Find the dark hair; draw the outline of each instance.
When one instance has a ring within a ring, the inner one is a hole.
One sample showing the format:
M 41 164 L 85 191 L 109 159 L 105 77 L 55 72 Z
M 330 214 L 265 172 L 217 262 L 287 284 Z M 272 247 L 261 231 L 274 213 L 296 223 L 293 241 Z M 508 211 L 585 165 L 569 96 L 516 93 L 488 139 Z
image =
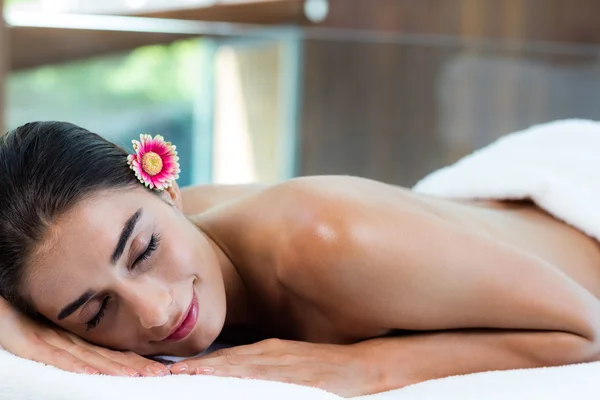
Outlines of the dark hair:
M 99 190 L 132 186 L 139 183 L 127 163 L 127 152 L 118 146 L 87 130 L 69 123 L 61 122 L 32 122 L 13 130 L 0 138 L 0 295 L 18 309 L 34 317 L 39 317 L 32 308 L 28 297 L 20 291 L 24 280 L 27 264 L 52 223 L 85 197 Z

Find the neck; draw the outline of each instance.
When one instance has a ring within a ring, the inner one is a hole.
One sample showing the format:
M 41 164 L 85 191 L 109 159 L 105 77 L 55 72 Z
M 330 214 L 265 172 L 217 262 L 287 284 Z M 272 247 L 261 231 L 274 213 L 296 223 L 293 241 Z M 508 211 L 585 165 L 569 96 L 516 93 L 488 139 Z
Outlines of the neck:
M 211 233 L 210 229 L 200 226 L 199 221 L 192 221 L 204 235 L 209 242 L 217 258 L 222 274 L 226 298 L 226 315 L 224 328 L 239 325 L 251 324 L 253 321 L 251 310 L 249 306 L 251 303 L 246 285 L 238 269 L 232 260 L 225 244 L 219 240 L 217 236 Z

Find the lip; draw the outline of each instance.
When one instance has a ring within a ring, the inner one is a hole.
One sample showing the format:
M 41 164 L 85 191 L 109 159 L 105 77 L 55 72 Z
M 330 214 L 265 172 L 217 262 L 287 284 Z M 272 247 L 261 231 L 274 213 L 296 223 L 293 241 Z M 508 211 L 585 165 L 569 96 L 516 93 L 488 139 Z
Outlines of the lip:
M 198 303 L 196 295 L 194 290 L 192 299 L 190 304 L 181 319 L 173 329 L 169 335 L 162 342 L 174 342 L 179 341 L 183 339 L 189 335 L 195 326 L 197 322 L 198 316 Z

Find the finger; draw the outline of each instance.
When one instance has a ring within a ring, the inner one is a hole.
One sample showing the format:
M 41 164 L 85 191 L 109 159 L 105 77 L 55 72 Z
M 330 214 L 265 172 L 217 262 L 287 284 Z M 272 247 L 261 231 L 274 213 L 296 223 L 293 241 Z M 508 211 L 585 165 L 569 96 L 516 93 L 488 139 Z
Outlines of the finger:
M 269 381 L 274 381 L 286 383 L 292 383 L 302 385 L 313 386 L 308 379 L 294 370 L 294 371 L 276 366 L 268 366 L 257 364 L 249 364 L 251 365 L 237 366 L 196 367 L 192 375 L 203 375 L 225 377 L 231 377 L 245 379 L 251 379 Z
M 209 359 L 194 359 L 189 361 L 188 364 L 192 366 L 209 365 L 209 366 L 226 365 L 248 365 L 252 364 L 278 366 L 285 366 L 297 364 L 300 357 L 290 354 L 275 355 L 267 354 L 254 355 L 238 354 L 233 353 L 223 357 L 217 357 Z
M 91 366 L 102 374 L 118 376 L 140 376 L 139 371 L 128 368 L 128 367 L 103 356 L 92 350 L 92 345 L 85 342 L 76 340 L 68 335 L 50 334 L 45 335 L 44 339 L 51 345 L 68 353 L 79 361 Z
M 247 354 L 245 355 L 254 354 L 261 354 L 263 350 L 260 346 L 252 345 L 247 345 L 243 346 L 240 346 L 228 348 L 224 348 L 218 349 L 208 354 L 194 358 L 201 359 L 209 359 L 221 357 L 226 357 L 232 354 Z
M 167 367 L 161 364 L 143 357 L 133 352 L 122 352 L 109 349 L 91 344 L 73 335 L 68 335 L 68 337 L 49 338 L 47 339 L 55 341 L 54 345 L 66 350 L 83 361 L 88 362 L 105 374 L 120 376 L 163 376 L 171 374 Z
M 242 367 L 252 365 L 279 367 L 291 365 L 293 362 L 288 355 L 279 356 L 271 355 L 251 355 L 232 353 L 227 353 L 226 356 L 210 358 L 196 358 L 183 361 L 173 364 L 170 368 L 172 374 L 196 374 L 196 370 L 205 368 L 208 370 L 221 367 L 236 366 Z
M 74 356 L 98 369 L 103 374 L 117 376 L 123 376 L 138 377 L 142 375 L 138 370 L 104 356 L 89 348 L 83 346 L 75 345 L 66 350 Z
M 203 375 L 240 378 L 245 379 L 255 379 L 286 382 L 293 382 L 288 376 L 281 373 L 280 369 L 276 367 L 254 364 L 249 364 L 247 365 L 228 365 L 195 367 L 191 371 L 190 375 Z
M 169 368 L 165 365 L 156 361 L 148 359 L 134 352 L 123 352 L 115 351 L 99 347 L 94 349 L 98 353 L 106 358 L 110 359 L 123 365 L 132 368 L 140 373 L 141 376 L 163 376 L 171 374 Z
M 203 356 L 197 358 L 204 359 L 219 357 L 223 357 L 233 353 L 237 354 L 256 355 L 261 354 L 267 351 L 276 349 L 280 346 L 283 341 L 275 339 L 262 340 L 263 341 L 247 345 L 238 346 L 229 348 L 222 348 Z
M 43 342 L 32 346 L 32 352 L 26 358 L 49 365 L 54 366 L 62 370 L 70 372 L 94 375 L 100 374 L 100 371 L 88 363 L 84 362 L 67 351 L 53 346 Z

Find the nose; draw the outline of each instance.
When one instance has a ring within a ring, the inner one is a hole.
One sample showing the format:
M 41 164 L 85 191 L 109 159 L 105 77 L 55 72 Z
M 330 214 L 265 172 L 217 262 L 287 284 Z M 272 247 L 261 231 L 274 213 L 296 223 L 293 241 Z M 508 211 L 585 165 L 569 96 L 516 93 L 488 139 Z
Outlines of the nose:
M 129 281 L 125 283 L 125 287 L 123 291 L 123 298 L 131 307 L 143 327 L 149 329 L 165 325 L 169 320 L 169 309 L 173 300 L 169 291 L 159 282 L 150 278 L 133 281 Z

